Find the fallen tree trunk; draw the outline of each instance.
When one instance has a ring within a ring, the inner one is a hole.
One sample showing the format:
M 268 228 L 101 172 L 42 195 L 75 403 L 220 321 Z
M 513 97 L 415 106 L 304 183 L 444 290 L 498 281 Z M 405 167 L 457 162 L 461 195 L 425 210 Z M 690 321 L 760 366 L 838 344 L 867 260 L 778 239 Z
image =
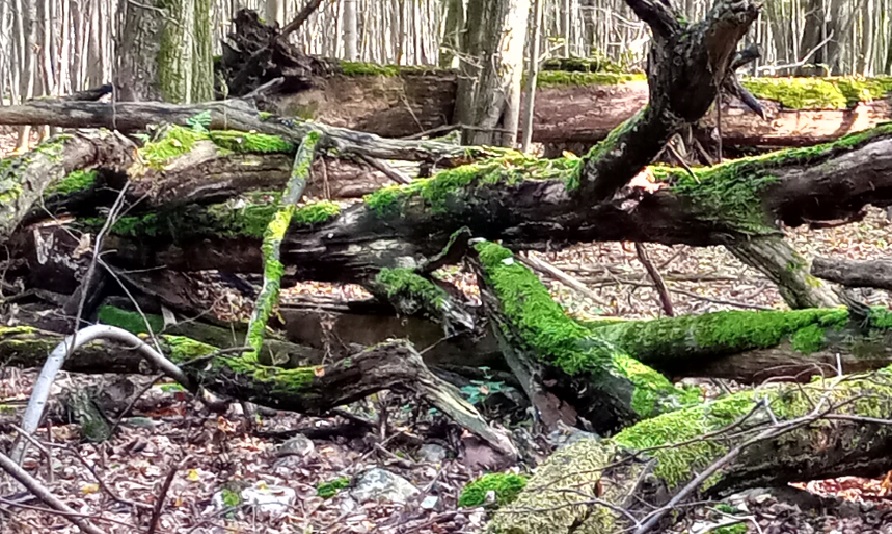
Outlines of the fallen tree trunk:
M 791 227 L 806 224 L 838 224 L 862 218 L 864 205 L 886 206 L 892 202 L 892 129 L 881 127 L 831 144 L 731 162 L 698 171 L 696 179 L 679 170 L 653 169 L 659 181 L 652 192 L 629 186 L 609 202 L 581 206 L 566 188 L 581 163 L 573 159 L 541 160 L 507 157 L 438 173 L 433 179 L 406 186 L 383 188 L 356 206 L 313 205 L 299 210 L 284 243 L 283 262 L 294 266 L 294 279 L 353 282 L 375 275 L 378 269 L 439 254 L 455 230 L 463 226 L 474 236 L 501 240 L 512 249 L 556 250 L 576 243 L 615 240 L 703 246 L 725 245 L 777 235 L 776 219 Z M 176 203 L 146 218 L 135 212 L 113 228 L 107 246 L 121 266 L 145 268 L 163 265 L 176 270 L 218 269 L 233 272 L 260 272 L 259 237 L 272 212 L 265 200 L 246 196 L 237 205 L 181 206 Z M 205 182 L 186 168 L 151 178 L 158 200 L 146 199 L 147 205 L 162 205 L 166 199 L 188 199 L 193 191 L 203 190 Z M 785 272 L 772 278 L 781 283 L 792 279 L 798 292 L 816 286 L 811 279 L 792 275 L 808 266 L 753 262 L 759 269 L 782 268 Z M 37 229 L 37 237 L 55 235 L 57 245 L 68 240 L 50 225 Z
M 892 262 L 885 260 L 857 261 L 840 259 L 815 258 L 812 263 L 811 270 L 811 275 L 848 287 L 862 287 L 892 290 Z
M 41 144 L 32 152 L 0 161 L 0 243 L 4 242 L 31 210 L 32 206 L 45 195 L 49 196 L 70 194 L 72 185 L 62 181 L 73 171 L 82 171 L 101 166 L 112 171 L 129 166 L 134 145 L 121 135 L 107 132 L 78 133 L 59 135 L 49 142 Z M 75 176 L 70 181 L 82 187 L 79 182 L 83 177 Z
M 646 420 L 603 441 L 581 440 L 560 450 L 543 463 L 514 502 L 496 511 L 485 532 L 495 534 L 647 533 L 665 527 L 668 513 L 677 513 L 686 504 L 728 495 L 745 489 L 844 476 L 876 477 L 892 468 L 887 452 L 892 443 L 892 428 L 886 418 L 892 409 L 892 369 L 886 367 L 871 374 L 809 383 L 804 386 L 767 387 L 736 393 L 709 403 Z
M 741 362 L 751 355 L 758 359 L 775 356 L 780 365 L 772 370 L 764 368 L 757 374 L 789 377 L 797 362 L 815 356 L 811 369 L 799 367 L 806 376 L 837 374 L 837 364 L 823 369 L 817 362 L 835 362 L 837 354 L 863 355 L 880 367 L 892 358 L 892 351 L 886 348 L 892 338 L 887 310 L 873 310 L 865 322 L 841 309 L 823 309 L 780 312 L 726 312 L 643 321 L 611 321 L 588 323 L 585 327 L 567 317 L 534 273 L 515 259 L 507 248 L 486 243 L 475 246 L 480 258 L 472 262 L 484 285 L 480 288 L 485 309 L 507 361 L 547 426 L 554 427 L 558 421 L 576 427 L 578 417 L 600 432 L 611 431 L 634 422 L 699 401 L 699 390 L 687 391 L 675 388 L 661 373 L 677 376 L 676 368 L 700 377 L 700 370 L 738 363 L 744 368 L 755 362 Z M 783 368 L 789 355 L 792 368 Z

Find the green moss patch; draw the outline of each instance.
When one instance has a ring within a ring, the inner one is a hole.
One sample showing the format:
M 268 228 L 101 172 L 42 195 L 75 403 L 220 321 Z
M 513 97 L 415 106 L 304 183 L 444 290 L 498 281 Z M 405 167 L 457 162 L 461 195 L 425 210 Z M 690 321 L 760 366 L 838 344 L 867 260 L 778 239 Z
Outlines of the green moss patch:
M 486 496 L 490 491 L 494 492 L 496 499 L 495 503 L 496 507 L 501 507 L 512 503 L 528 481 L 528 476 L 511 473 L 490 473 L 468 483 L 463 489 L 459 497 L 458 503 L 460 507 L 476 507 L 484 505 L 486 501 Z
M 403 268 L 394 269 L 384 268 L 376 275 L 375 282 L 383 291 L 388 299 L 392 301 L 397 300 L 404 302 L 411 308 L 425 308 L 431 311 L 438 310 L 449 297 L 445 290 L 412 270 Z
M 694 176 L 681 169 L 658 166 L 651 167 L 654 177 L 659 181 L 669 183 L 672 192 L 687 199 L 699 219 L 728 225 L 732 231 L 753 235 L 761 235 L 777 231 L 762 205 L 761 196 L 763 190 L 778 182 L 773 170 L 783 166 L 802 165 L 815 165 L 844 151 L 851 150 L 881 136 L 892 135 L 892 123 L 861 132 L 846 135 L 834 142 L 807 147 L 788 149 L 752 157 L 737 159 L 711 167 L 694 169 Z
M 541 71 L 537 77 L 537 88 L 573 87 L 582 87 L 598 85 L 615 85 L 628 82 L 647 82 L 646 75 L 640 74 L 631 74 L 596 72 L 558 71 Z
M 551 179 L 563 179 L 570 173 L 575 171 L 581 160 L 574 158 L 540 159 L 510 151 L 504 156 L 485 160 L 472 164 L 440 171 L 433 178 L 417 180 L 408 185 L 384 187 L 364 198 L 365 204 L 381 217 L 398 216 L 403 210 L 407 201 L 411 198 L 419 197 L 424 200 L 425 206 L 434 212 L 445 212 L 455 203 L 462 203 L 464 198 L 474 195 L 473 187 L 501 184 L 508 186 L 515 185 L 526 179 L 546 180 Z
M 65 196 L 91 189 L 96 183 L 99 176 L 98 171 L 94 170 L 76 170 L 71 172 L 62 180 L 49 186 L 45 192 L 49 195 L 54 195 Z
M 277 192 L 253 192 L 228 200 L 224 203 L 210 206 L 189 206 L 171 211 L 149 213 L 137 216 L 122 217 L 111 227 L 110 234 L 131 238 L 150 237 L 168 237 L 174 241 L 213 236 L 232 238 L 241 237 L 262 238 L 276 210 L 276 203 L 282 194 Z M 340 205 L 332 202 L 323 201 L 308 204 L 295 209 L 292 218 L 292 226 L 308 226 L 327 222 L 337 217 L 341 211 Z M 84 231 L 96 231 L 104 225 L 105 218 L 81 218 L 73 226 Z
M 862 102 L 869 102 L 883 98 L 892 92 L 892 77 L 859 78 L 855 77 L 791 77 L 789 78 L 750 78 L 742 80 L 742 85 L 758 98 L 777 102 L 787 108 L 796 109 L 840 109 L 850 107 Z
M 629 382 L 632 390 L 631 408 L 641 417 L 648 417 L 660 412 L 697 401 L 700 394 L 694 390 L 679 390 L 667 379 L 652 369 L 635 360 L 612 344 L 569 318 L 534 273 L 515 260 L 508 249 L 492 243 L 481 243 L 476 246 L 486 277 L 486 281 L 500 301 L 503 311 L 522 342 L 541 362 L 556 366 L 571 376 L 586 375 L 595 383 L 608 377 L 621 378 Z
M 189 128 L 170 124 L 161 132 L 156 139 L 147 143 L 139 149 L 139 155 L 149 168 L 162 169 L 175 158 L 188 154 L 199 141 L 212 141 L 221 154 L 235 153 L 242 154 L 294 153 L 296 149 L 295 145 L 279 136 L 262 133 L 224 130 L 220 131 L 210 131 L 200 128 Z
M 688 316 L 670 317 L 646 321 L 633 321 L 596 326 L 593 333 L 641 359 L 662 358 L 672 355 L 684 358 L 701 351 L 712 355 L 727 354 L 774 347 L 789 338 L 796 350 L 812 352 L 823 347 L 825 329 L 843 327 L 847 322 L 847 311 L 840 309 L 815 309 L 809 310 L 774 311 L 727 311 Z
M 317 495 L 325 499 L 331 498 L 340 491 L 350 486 L 350 480 L 346 478 L 339 478 L 320 483 L 316 485 Z
M 104 324 L 121 328 L 135 335 L 146 334 L 149 332 L 147 328 L 146 323 L 151 327 L 153 333 L 157 334 L 163 330 L 164 326 L 164 321 L 162 317 L 155 315 L 146 315 L 145 319 L 138 314 L 108 305 L 103 305 L 98 312 L 98 322 Z

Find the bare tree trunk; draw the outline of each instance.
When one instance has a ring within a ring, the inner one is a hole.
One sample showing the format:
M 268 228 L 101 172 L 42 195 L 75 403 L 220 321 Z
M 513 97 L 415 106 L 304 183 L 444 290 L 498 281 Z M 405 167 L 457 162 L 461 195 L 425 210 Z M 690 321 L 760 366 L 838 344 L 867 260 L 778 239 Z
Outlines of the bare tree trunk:
M 21 95 L 23 100 L 33 98 L 37 73 L 37 60 L 36 56 L 37 42 L 37 17 L 36 0 L 25 0 L 25 6 L 21 0 L 16 0 L 17 18 L 20 24 L 21 37 L 19 41 L 21 46 L 22 72 L 20 80 L 22 84 Z M 19 135 L 16 150 L 18 152 L 26 152 L 30 146 L 31 127 L 25 126 L 19 130 Z
M 194 23 L 193 0 L 155 0 L 151 5 L 121 1 L 117 50 L 118 65 L 115 82 L 118 101 L 162 101 L 174 103 L 185 103 L 191 100 L 193 63 L 192 58 L 192 38 Z M 203 76 L 207 75 L 206 64 Z M 206 40 L 209 34 L 203 34 Z
M 529 153 L 532 140 L 535 109 L 536 89 L 539 67 L 540 40 L 543 12 L 543 0 L 533 0 L 533 21 L 530 27 L 530 51 L 529 68 L 526 86 L 525 97 L 526 106 L 524 110 L 522 149 L 523 153 Z
M 344 0 L 343 6 L 344 10 L 344 27 L 345 59 L 348 61 L 357 61 L 357 55 L 358 34 L 357 27 L 357 0 Z
M 465 144 L 513 146 L 516 140 L 522 77 L 524 39 L 530 8 L 530 0 L 495 0 L 491 2 L 472 2 L 469 6 L 466 28 L 467 34 L 460 65 L 461 73 L 456 104 L 456 118 L 465 127 L 464 138 Z
M 213 49 L 211 11 L 213 0 L 194 0 L 192 70 L 192 90 L 191 101 L 196 102 L 205 102 L 212 101 L 214 97 Z

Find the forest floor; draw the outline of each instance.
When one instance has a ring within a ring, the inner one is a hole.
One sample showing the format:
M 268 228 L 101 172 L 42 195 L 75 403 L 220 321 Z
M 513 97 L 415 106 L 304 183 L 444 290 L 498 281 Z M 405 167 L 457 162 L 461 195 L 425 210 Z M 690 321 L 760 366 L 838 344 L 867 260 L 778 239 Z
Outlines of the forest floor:
M 38 433 L 41 450 L 33 447 L 26 465 L 57 495 L 108 533 L 144 532 L 166 478 L 171 480 L 164 496 L 165 507 L 156 533 L 264 532 L 269 533 L 430 533 L 478 532 L 486 516 L 481 509 L 458 509 L 456 503 L 462 485 L 482 472 L 489 459 L 484 448 L 468 446 L 461 458 L 454 454 L 463 438 L 437 415 L 399 394 L 379 394 L 349 408 L 354 417 L 315 418 L 271 411 L 252 418 L 243 415 L 238 404 L 221 414 L 169 384 L 157 383 L 147 391 L 110 441 L 99 445 L 80 442 L 80 430 L 74 425 L 54 426 Z M 813 483 L 792 499 L 757 490 L 729 499 L 750 532 L 779 533 L 892 533 L 892 486 L 888 481 L 847 478 Z M 592 292 L 585 297 L 557 281 L 542 278 L 568 312 L 582 316 L 605 315 L 650 319 L 661 314 L 658 298 L 632 244 L 592 244 L 538 256 L 584 282 Z M 677 314 L 748 308 L 783 308 L 783 304 L 772 284 L 719 248 L 647 246 L 651 259 L 668 283 Z M 892 227 L 881 210 L 873 210 L 863 222 L 821 231 L 789 230 L 794 245 L 803 255 L 865 259 L 884 257 Z M 0 533 L 76 532 L 66 520 L 44 510 L 38 501 L 4 487 L 0 476 Z M 36 370 L 0 369 L 0 448 L 8 445 L 29 393 Z M 55 386 L 54 399 L 65 389 L 114 384 L 138 390 L 150 384 L 151 378 L 62 375 Z M 293 491 L 293 504 L 280 511 L 263 511 L 243 505 L 228 508 L 229 496 L 247 486 L 268 497 L 283 498 Z M 729 517 L 708 506 L 684 518 L 671 532 L 706 532 Z M 360 288 L 304 283 L 287 291 L 285 298 L 322 294 L 332 298 L 355 299 L 364 295 Z M 383 468 L 403 481 L 385 481 L 395 492 L 388 501 L 363 500 L 369 469 Z M 526 422 L 520 422 L 517 434 L 525 436 L 529 457 L 541 459 L 561 440 L 561 435 L 531 436 Z M 472 276 L 457 270 L 448 276 L 462 287 L 471 302 L 478 295 Z M 474 391 L 485 414 L 495 416 L 494 391 Z M 871 304 L 892 306 L 889 292 L 875 291 L 862 295 Z M 320 484 L 353 479 L 352 486 L 320 495 Z M 9 135 L 0 137 L 0 156 L 9 149 Z M 710 383 L 702 384 L 707 393 L 716 389 Z

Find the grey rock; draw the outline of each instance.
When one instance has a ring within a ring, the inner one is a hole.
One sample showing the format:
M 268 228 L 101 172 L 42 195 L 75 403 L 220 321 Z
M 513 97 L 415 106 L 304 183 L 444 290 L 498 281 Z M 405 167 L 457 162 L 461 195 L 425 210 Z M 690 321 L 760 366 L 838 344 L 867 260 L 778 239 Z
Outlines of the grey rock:
M 359 502 L 376 501 L 386 501 L 401 504 L 405 504 L 408 500 L 419 492 L 415 486 L 402 477 L 384 469 L 378 468 L 373 468 L 359 475 L 350 493 Z
M 307 456 L 315 451 L 315 446 L 313 442 L 305 436 L 301 434 L 297 434 L 296 436 L 279 445 L 276 452 L 277 456 L 286 456 L 290 455 Z
M 422 461 L 432 463 L 440 463 L 448 456 L 448 451 L 441 445 L 434 443 L 425 443 L 420 449 L 419 454 Z

